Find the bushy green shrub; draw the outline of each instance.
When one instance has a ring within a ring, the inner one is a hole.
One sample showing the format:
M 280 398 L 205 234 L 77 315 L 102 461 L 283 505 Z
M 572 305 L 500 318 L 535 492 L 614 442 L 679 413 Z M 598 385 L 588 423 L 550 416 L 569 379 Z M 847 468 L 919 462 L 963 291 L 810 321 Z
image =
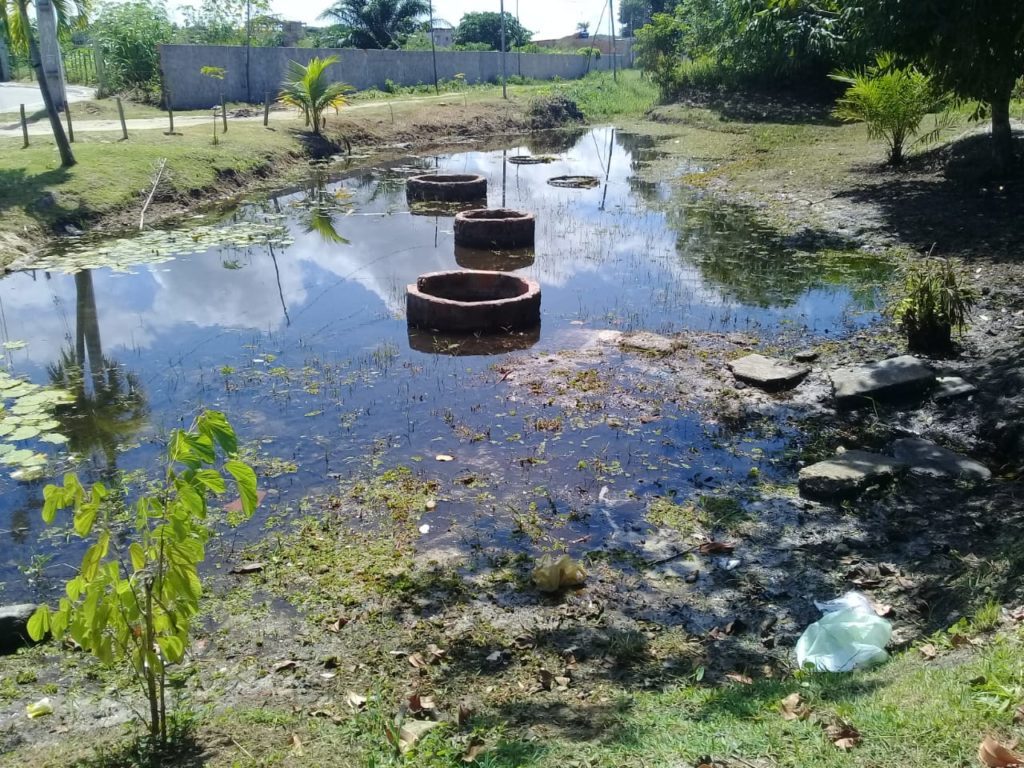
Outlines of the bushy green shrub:
M 870 139 L 884 139 L 888 147 L 888 161 L 895 166 L 902 163 L 906 144 L 920 134 L 923 121 L 928 114 L 942 111 L 949 98 L 937 89 L 930 77 L 913 67 L 898 67 L 891 56 L 880 55 L 873 66 L 857 70 L 833 73 L 831 78 L 849 86 L 837 103 L 833 115 L 846 122 L 862 122 L 866 124 Z M 918 138 L 918 143 L 936 139 L 949 123 L 948 117 L 937 120 L 934 129 Z
M 173 28 L 163 5 L 157 2 L 138 1 L 103 5 L 92 27 L 92 33 L 99 44 L 106 64 L 106 87 L 114 91 L 134 91 L 146 94 L 159 93 L 159 45 L 172 40 Z

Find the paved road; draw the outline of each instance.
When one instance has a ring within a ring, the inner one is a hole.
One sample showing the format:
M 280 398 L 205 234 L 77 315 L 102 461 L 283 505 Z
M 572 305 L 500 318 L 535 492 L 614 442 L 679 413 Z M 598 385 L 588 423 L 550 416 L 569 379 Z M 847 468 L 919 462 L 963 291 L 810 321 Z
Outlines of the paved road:
M 26 111 L 30 114 L 43 108 L 44 106 L 41 94 L 36 85 L 7 83 L 0 83 L 0 113 L 11 112 L 17 112 L 21 104 L 25 105 Z M 75 86 L 67 86 L 67 94 L 69 101 L 74 102 L 93 98 L 96 93 L 93 89 Z

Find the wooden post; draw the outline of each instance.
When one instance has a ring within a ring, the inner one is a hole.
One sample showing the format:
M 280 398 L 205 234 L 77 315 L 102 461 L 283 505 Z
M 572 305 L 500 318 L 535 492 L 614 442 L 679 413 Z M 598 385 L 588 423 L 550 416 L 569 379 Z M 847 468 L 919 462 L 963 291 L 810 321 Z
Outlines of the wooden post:
M 168 103 L 167 111 L 169 118 L 169 135 L 175 135 L 173 110 Z
M 120 121 L 121 124 L 123 140 L 128 140 L 128 134 L 122 102 L 120 97 L 115 97 Z
M 221 100 L 221 109 L 223 128 L 223 133 L 227 132 L 228 125 L 227 121 L 226 104 L 224 97 L 222 93 Z
M 69 101 L 65 106 L 65 112 L 68 130 L 68 136 L 70 144 L 75 142 L 70 105 Z
M 266 91 L 265 95 L 264 108 L 263 123 L 264 127 L 268 127 L 269 122 L 270 100 L 270 93 Z
M 23 148 L 29 148 L 29 137 L 26 113 L 24 104 L 20 104 L 20 113 L 23 136 L 24 141 Z

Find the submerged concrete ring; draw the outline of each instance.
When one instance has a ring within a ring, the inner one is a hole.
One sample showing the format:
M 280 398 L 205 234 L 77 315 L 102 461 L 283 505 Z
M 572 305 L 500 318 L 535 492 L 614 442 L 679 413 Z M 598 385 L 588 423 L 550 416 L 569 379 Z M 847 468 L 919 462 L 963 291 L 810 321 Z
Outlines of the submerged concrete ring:
M 489 248 L 512 249 L 533 246 L 535 241 L 535 217 L 531 213 L 507 209 L 477 209 L 457 214 L 454 221 L 454 239 L 456 245 L 477 248 Z
M 408 178 L 406 187 L 408 199 L 447 202 L 486 200 L 487 194 L 487 181 L 484 176 L 473 174 L 425 174 Z
M 407 318 L 410 326 L 452 333 L 487 333 L 535 328 L 540 322 L 541 289 L 536 281 L 500 272 L 471 270 L 429 273 L 419 276 L 416 283 L 407 286 Z
M 565 176 L 558 176 L 550 178 L 547 182 L 550 186 L 566 188 L 587 189 L 595 188 L 600 185 L 600 179 L 594 176 L 576 175 L 569 175 Z

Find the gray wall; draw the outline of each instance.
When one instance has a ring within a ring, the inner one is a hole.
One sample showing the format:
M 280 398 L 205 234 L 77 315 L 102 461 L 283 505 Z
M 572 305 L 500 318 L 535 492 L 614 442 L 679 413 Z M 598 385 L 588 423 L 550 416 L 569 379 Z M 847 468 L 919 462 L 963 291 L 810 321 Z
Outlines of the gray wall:
M 332 79 L 346 82 L 361 90 L 373 87 L 382 88 L 388 78 L 401 86 L 433 82 L 432 52 L 381 50 L 279 48 L 251 48 L 248 77 L 246 73 L 246 48 L 237 46 L 160 45 L 161 64 L 171 106 L 176 109 L 195 109 L 212 107 L 219 102 L 222 89 L 227 101 L 262 102 L 266 93 L 277 94 L 288 62 L 294 60 L 304 65 L 313 57 L 337 56 L 339 60 L 328 71 Z M 575 79 L 583 76 L 587 69 L 587 58 L 581 55 L 525 54 L 508 53 L 507 59 L 508 74 L 537 79 Z M 497 80 L 501 74 L 501 55 L 497 52 L 461 52 L 439 51 L 437 55 L 438 78 L 450 79 L 461 72 L 469 83 Z M 226 70 L 225 80 L 217 80 L 200 74 L 202 67 L 220 67 Z M 611 57 L 603 56 L 591 61 L 591 70 L 611 70 Z

